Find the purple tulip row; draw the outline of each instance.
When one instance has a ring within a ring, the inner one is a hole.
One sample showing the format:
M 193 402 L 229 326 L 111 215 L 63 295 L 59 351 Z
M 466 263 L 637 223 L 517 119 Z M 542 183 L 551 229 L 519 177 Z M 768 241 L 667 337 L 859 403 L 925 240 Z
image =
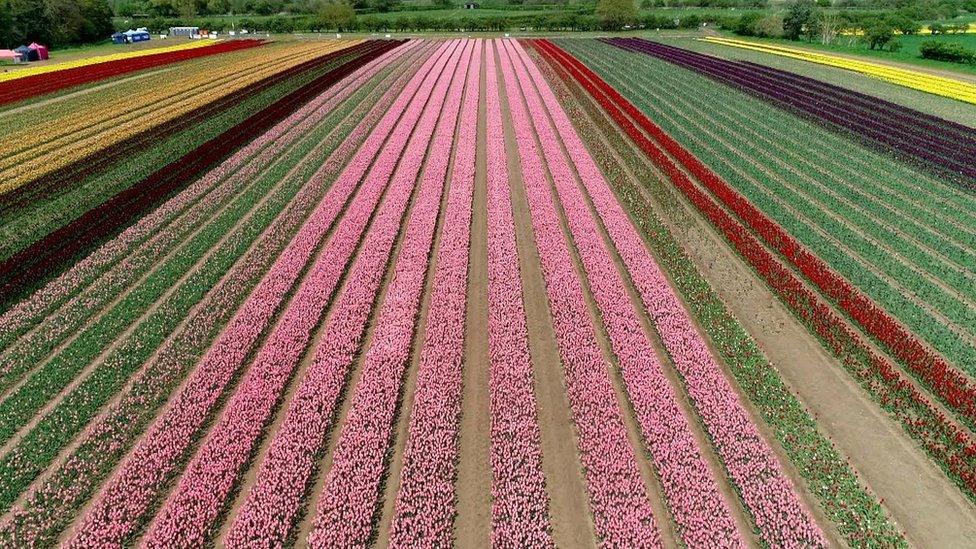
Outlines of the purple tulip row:
M 426 46 L 404 57 L 409 61 L 400 67 L 405 74 L 387 76 L 380 84 L 384 91 L 377 93 L 378 101 L 357 108 L 343 124 L 353 129 L 308 182 L 285 213 L 280 216 L 262 237 L 260 241 L 208 295 L 205 301 L 179 334 L 169 341 L 151 361 L 147 362 L 130 387 L 126 388 L 120 400 L 91 424 L 65 463 L 55 468 L 0 525 L 0 540 L 18 539 L 37 546 L 52 542 L 63 525 L 97 486 L 102 474 L 112 465 L 120 452 L 125 452 L 137 438 L 145 421 L 149 421 L 157 403 L 162 403 L 189 367 L 188 362 L 194 359 L 194 350 L 202 346 L 228 317 L 274 260 L 271 256 L 284 247 L 320 201 L 334 175 L 338 174 L 407 83 L 409 77 L 422 63 L 425 49 L 433 49 Z M 394 63 L 399 57 L 393 54 L 384 64 Z
M 69 545 L 83 547 L 104 543 L 122 543 L 132 536 L 141 525 L 170 478 L 178 469 L 187 452 L 218 404 L 222 391 L 241 368 L 259 336 L 270 326 L 274 316 L 305 269 L 390 134 L 402 126 L 412 127 L 412 122 L 400 119 L 411 99 L 437 61 L 436 55 L 428 59 L 391 107 L 344 170 L 326 196 L 228 326 L 202 359 L 186 384 L 156 421 L 94 502 Z M 386 180 L 365 184 L 321 255 L 309 278 L 324 274 L 325 263 L 341 262 L 351 256 L 385 184 Z M 416 112 L 406 114 L 416 120 Z
M 639 293 L 676 368 L 683 378 L 694 405 L 746 507 L 752 516 L 763 540 L 771 546 L 826 546 L 823 533 L 803 505 L 799 496 L 776 458 L 773 450 L 761 435 L 731 384 L 663 273 L 646 248 L 603 178 L 582 177 L 584 184 Z
M 726 60 L 640 39 L 608 39 L 609 43 L 622 48 L 656 57 L 701 73 L 734 87 L 759 96 L 786 109 L 851 132 L 872 144 L 915 160 L 965 177 L 964 185 L 973 189 L 976 176 L 976 131 L 920 112 L 787 72 L 750 63 Z
M 390 536 L 390 547 L 451 546 L 453 539 L 453 526 L 456 513 L 455 497 L 462 390 L 462 369 L 465 345 L 465 320 L 468 268 L 480 92 L 480 76 L 484 43 L 478 39 L 471 62 L 455 148 L 452 175 L 431 291 L 422 353 L 419 363 L 414 397 Z
M 353 78 L 321 95 L 170 200 L 33 295 L 0 317 L 3 333 L 14 333 L 36 325 L 0 355 L 0 388 L 16 382 L 22 375 L 43 361 L 47 353 L 73 334 L 97 310 L 116 298 L 192 233 L 236 195 L 247 187 L 246 182 L 253 178 L 279 154 L 317 124 L 342 101 L 390 61 L 414 46 L 409 43 L 387 53 L 357 71 Z
M 289 538 L 327 434 L 332 423 L 352 364 L 363 337 L 405 209 L 429 144 L 451 75 L 461 52 L 455 48 L 403 154 L 383 211 L 379 215 L 348 277 L 349 281 L 333 308 L 323 332 L 328 335 L 316 350 L 310 366 L 289 404 L 282 423 L 258 472 L 256 483 L 250 491 L 232 526 L 227 542 L 231 547 L 257 542 L 265 546 L 283 543 Z M 433 190 L 436 183 L 433 179 L 426 182 L 412 211 L 401 254 L 411 254 L 428 237 L 416 233 L 428 226 L 432 236 L 440 198 Z M 403 317 L 393 321 L 388 317 L 378 321 L 374 340 L 393 345 L 397 339 L 388 331 L 404 326 L 412 332 L 412 318 Z M 412 271 L 401 269 L 401 258 L 387 297 L 388 302 L 403 285 L 412 283 Z M 422 287 L 424 273 L 420 271 L 418 284 Z M 424 107 L 422 97 L 417 108 Z M 349 523 L 344 522 L 342 528 L 349 528 Z
M 510 191 L 499 86 L 496 76 L 495 45 L 493 41 L 486 55 L 487 156 L 488 316 L 490 446 L 492 512 L 491 540 L 494 548 L 553 547 L 550 533 L 549 502 L 542 465 L 541 439 L 534 388 L 534 377 L 529 348 Z
M 506 50 L 503 46 L 500 51 L 501 65 L 518 146 L 518 155 L 546 286 L 557 344 L 565 373 L 565 383 L 573 417 L 579 437 L 579 449 L 597 536 L 608 546 L 661 546 L 660 533 L 655 522 L 634 449 L 630 442 L 603 353 L 597 340 L 594 323 L 589 314 L 582 284 L 578 276 L 553 203 L 546 174 L 547 157 L 544 161 L 537 147 L 531 121 L 519 91 L 519 83 Z
M 456 69 L 448 100 L 444 105 L 438 130 L 420 187 L 418 200 L 385 302 L 379 312 L 377 329 L 373 336 L 373 344 L 365 356 L 360 379 L 336 447 L 317 509 L 309 542 L 314 547 L 362 546 L 368 543 L 373 527 L 401 384 L 413 341 L 414 327 L 429 260 L 431 247 L 452 148 L 459 109 L 474 42 L 464 41 L 464 56 Z
M 615 265 L 585 198 L 560 147 L 561 139 L 582 180 L 603 181 L 602 176 L 540 72 L 519 43 L 506 43 L 513 58 L 518 59 L 515 68 L 521 86 L 572 235 L 578 249 L 587 278 L 608 333 L 613 351 L 618 360 L 627 392 L 662 485 L 671 514 L 678 526 L 681 538 L 689 547 L 743 547 L 744 543 L 738 532 L 730 507 L 721 494 L 715 478 L 702 457 L 702 452 L 679 405 L 677 396 L 657 359 L 652 342 L 641 326 L 637 311 L 628 294 L 625 283 Z M 551 115 L 556 131 L 547 121 Z
M 288 382 L 293 375 L 331 298 L 337 291 L 364 231 L 368 230 L 362 244 L 362 250 L 352 266 L 347 284 L 325 330 L 326 344 L 319 348 L 302 386 L 319 371 L 325 356 L 332 360 L 354 356 L 358 336 L 363 330 L 411 196 L 416 176 L 429 135 L 411 134 L 416 124 L 422 132 L 424 120 L 420 115 L 431 93 L 433 79 L 444 71 L 449 58 L 441 56 L 384 148 L 378 155 L 364 182 L 362 190 L 308 276 L 302 283 L 223 412 L 181 477 L 178 485 L 150 526 L 145 541 L 149 547 L 196 546 L 207 541 L 242 471 L 272 415 Z M 283 429 L 287 434 L 293 426 L 310 430 L 313 425 L 286 420 Z M 289 409 L 309 395 L 300 388 Z M 343 334 L 348 332 L 347 346 L 331 348 L 332 342 L 343 342 Z M 440 108 L 436 98 L 427 104 L 427 111 Z M 305 440 L 314 443 L 322 438 L 306 432 Z M 397 165 L 406 144 L 405 163 Z M 419 155 L 414 168 L 410 155 Z M 294 440 L 285 436 L 275 440 Z

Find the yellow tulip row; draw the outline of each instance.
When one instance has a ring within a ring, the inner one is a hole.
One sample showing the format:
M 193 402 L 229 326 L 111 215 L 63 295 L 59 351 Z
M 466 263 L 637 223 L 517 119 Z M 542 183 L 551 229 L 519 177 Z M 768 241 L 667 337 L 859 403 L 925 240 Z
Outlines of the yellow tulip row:
M 702 40 L 712 43 L 778 55 L 857 72 L 895 84 L 925 92 L 966 102 L 976 104 L 976 84 L 939 76 L 919 71 L 895 67 L 879 63 L 857 60 L 845 57 L 762 43 L 727 38 L 709 37 Z
M 139 132 L 175 120 L 196 108 L 219 99 L 250 84 L 299 64 L 312 58 L 354 45 L 360 41 L 345 40 L 340 42 L 298 43 L 249 51 L 249 55 L 239 62 L 196 71 L 193 77 L 136 95 L 124 106 L 117 103 L 107 108 L 83 111 L 69 120 L 55 120 L 41 128 L 36 128 L 22 136 L 27 141 L 41 140 L 34 146 L 26 148 L 16 139 L 5 140 L 0 150 L 0 195 L 11 191 L 32 180 L 119 143 Z
M 30 76 L 90 65 L 133 58 L 150 55 L 196 48 L 213 45 L 216 41 L 210 40 L 198 40 L 177 45 L 157 48 L 142 49 L 128 52 L 83 58 L 65 62 L 38 66 L 0 74 L 0 82 L 18 79 Z

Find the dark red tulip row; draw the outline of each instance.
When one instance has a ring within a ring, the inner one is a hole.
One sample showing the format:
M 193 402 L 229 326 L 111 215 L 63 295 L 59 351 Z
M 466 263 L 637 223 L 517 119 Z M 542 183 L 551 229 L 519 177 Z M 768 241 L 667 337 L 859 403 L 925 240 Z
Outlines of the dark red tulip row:
M 54 193 L 68 185 L 80 183 L 86 178 L 162 141 L 171 136 L 184 131 L 191 131 L 194 126 L 238 105 L 243 101 L 295 76 L 322 69 L 341 60 L 345 56 L 353 56 L 369 48 L 369 43 L 364 44 L 319 56 L 279 72 L 275 73 L 186 113 L 175 119 L 139 132 L 106 150 L 99 150 L 70 164 L 32 180 L 6 194 L 0 208 L 0 213 L 20 208 L 39 198 Z
M 874 148 L 905 157 L 915 163 L 960 176 L 953 179 L 966 188 L 976 189 L 976 130 L 873 97 L 792 73 L 751 63 L 728 60 L 640 39 L 616 38 L 603 40 L 620 48 L 653 56 L 710 77 L 718 81 L 761 98 L 789 111 L 845 133 L 852 133 Z
M 320 76 L 205 143 L 196 149 L 156 171 L 68 224 L 0 263 L 0 301 L 4 301 L 9 295 L 47 273 L 82 250 L 151 209 L 158 201 L 196 178 L 212 166 L 292 113 L 303 104 L 369 61 L 401 43 L 389 41 L 372 41 L 356 47 L 354 59 Z M 344 50 L 328 54 L 334 58 L 350 54 Z
M 976 497 L 976 442 L 943 414 L 916 388 L 892 362 L 874 352 L 820 296 L 809 288 L 791 269 L 782 263 L 759 242 L 761 238 L 832 298 L 873 335 L 880 334 L 900 359 L 904 357 L 913 370 L 960 413 L 971 415 L 975 405 L 971 389 L 960 389 L 963 376 L 919 345 L 916 339 L 865 298 L 814 256 L 672 139 L 590 69 L 550 42 L 542 41 L 533 42 L 543 55 L 566 68 L 577 83 L 584 88 L 668 177 L 725 236 L 782 298 L 822 339 L 835 354 L 844 358 L 844 365 L 856 372 L 859 381 L 874 394 L 884 408 L 897 415 L 905 428 L 922 443 L 926 450 L 970 497 Z M 692 174 L 756 232 L 751 231 L 694 183 L 684 170 Z
M 163 53 L 146 55 L 132 58 L 93 64 L 19 78 L 0 83 L 0 106 L 22 100 L 96 81 L 149 68 L 154 68 L 182 61 L 255 47 L 264 44 L 264 40 L 230 40 L 207 46 Z

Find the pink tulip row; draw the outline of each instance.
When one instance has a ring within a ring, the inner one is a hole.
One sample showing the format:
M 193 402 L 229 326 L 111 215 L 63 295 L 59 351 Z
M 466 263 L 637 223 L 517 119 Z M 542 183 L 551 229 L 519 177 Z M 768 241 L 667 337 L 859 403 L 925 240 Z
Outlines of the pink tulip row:
M 395 170 L 409 138 L 431 93 L 433 79 L 444 71 L 449 58 L 441 56 L 437 63 L 376 159 L 363 184 L 363 189 L 306 279 L 302 283 L 218 420 L 187 467 L 178 484 L 150 526 L 145 541 L 148 547 L 196 546 L 206 542 L 241 473 L 312 338 L 312 333 L 337 289 L 363 235 L 368 228 L 359 257 L 355 261 L 341 303 L 363 297 L 357 290 L 374 295 L 382 278 L 385 266 L 408 205 L 416 176 Z M 331 314 L 325 332 L 327 341 L 333 340 L 344 317 L 338 312 Z M 372 303 L 371 298 L 365 305 L 364 322 Z M 416 154 L 417 149 L 407 146 L 407 152 Z M 422 152 L 428 144 L 421 136 Z M 351 356 L 356 350 L 344 349 Z M 411 164 L 408 157 L 402 166 Z
M 390 546 L 394 548 L 428 546 L 449 547 L 453 539 L 453 523 L 456 512 L 455 483 L 457 471 L 459 424 L 461 408 L 467 282 L 480 93 L 480 78 L 483 43 L 477 40 L 468 75 L 468 83 L 458 131 L 449 197 L 445 213 L 430 298 L 422 354 L 419 363 L 414 397 L 390 536 Z
M 224 388 L 241 368 L 256 340 L 265 330 L 321 243 L 391 133 L 402 138 L 401 126 L 412 127 L 413 122 L 400 119 L 408 104 L 438 60 L 435 54 L 427 60 L 367 139 L 316 209 L 235 317 L 200 362 L 188 381 L 121 466 L 113 479 L 93 503 L 70 545 L 82 547 L 103 543 L 122 543 L 139 527 L 171 475 L 177 471 L 186 452 L 217 405 Z M 340 261 L 350 256 L 377 200 L 378 201 L 386 180 L 364 185 L 347 215 L 324 251 L 313 275 L 324 267 L 321 263 Z M 417 113 L 410 110 L 406 115 L 415 121 Z
M 414 40 L 388 52 L 357 70 L 343 81 L 341 85 L 334 86 L 301 108 L 160 206 L 73 266 L 67 271 L 0 316 L 0 333 L 13 333 L 50 315 L 50 308 L 76 293 L 95 276 L 101 276 L 106 267 L 119 260 L 129 269 L 135 269 L 134 258 L 148 257 L 151 261 L 158 261 L 158 251 L 168 246 L 177 231 L 161 230 L 172 222 L 188 227 L 198 224 L 199 217 L 182 217 L 200 209 L 186 211 L 202 197 L 207 197 L 199 206 L 213 207 L 241 188 L 240 182 L 252 177 L 298 137 L 304 134 L 334 108 L 337 104 L 392 61 L 418 45 Z M 122 275 L 111 275 L 112 281 Z M 59 311 L 58 318 L 64 317 Z
M 255 176 L 287 147 L 317 124 L 343 100 L 388 63 L 412 47 L 409 43 L 387 53 L 356 71 L 354 78 L 330 89 L 254 142 L 266 148 L 255 148 L 251 145 L 204 176 L 161 207 L 46 286 L 28 300 L 20 303 L 0 318 L 0 324 L 12 331 L 28 327 L 47 315 L 37 328 L 24 335 L 0 356 L 0 376 L 10 376 L 5 382 L 11 383 L 42 361 L 51 348 L 78 331 L 79 325 L 132 284 L 148 269 L 156 265 L 167 252 L 213 216 L 228 201 L 248 187 L 244 183 Z M 72 298 L 55 310 L 49 310 L 74 294 Z M 92 277 L 99 277 L 86 289 L 82 288 Z M 160 210 L 166 210 L 170 217 L 162 216 Z
M 325 192 L 324 174 L 330 181 L 341 169 L 406 84 L 409 76 L 421 65 L 424 47 L 408 56 L 410 62 L 400 67 L 404 74 L 391 74 L 380 84 L 386 90 L 377 102 L 359 109 L 365 116 L 302 190 L 287 211 L 281 215 L 262 237 L 260 242 L 210 293 L 195 315 L 189 319 L 186 329 L 168 343 L 155 358 L 145 365 L 131 387 L 127 388 L 120 401 L 93 422 L 81 439 L 78 450 L 74 451 L 65 463 L 55 469 L 45 482 L 30 492 L 21 505 L 15 508 L 0 525 L 0 539 L 19 539 L 30 545 L 43 545 L 49 538 L 50 532 L 63 518 L 63 510 L 79 505 L 105 466 L 104 461 L 93 456 L 109 459 L 126 450 L 134 435 L 132 416 L 142 414 L 147 404 L 166 394 L 174 380 L 186 366 L 186 349 L 196 346 L 213 330 L 220 315 L 210 314 L 214 310 L 224 311 L 235 305 L 242 290 L 266 268 L 268 254 L 278 247 L 283 247 L 300 226 L 306 215 L 312 211 Z
M 232 525 L 227 542 L 230 547 L 249 544 L 272 545 L 284 543 L 289 537 L 337 407 L 351 366 L 362 340 L 383 277 L 390 252 L 432 135 L 454 69 L 462 52 L 458 47 L 451 55 L 404 152 L 385 205 L 348 276 L 349 281 L 333 307 L 323 333 L 328 334 L 316 350 L 310 366 L 288 406 L 283 420 L 258 471 L 257 479 Z M 418 246 L 423 247 L 424 236 L 417 233 L 418 229 L 435 224 L 440 195 L 433 192 L 435 181 L 425 182 L 412 212 L 400 254 L 410 254 Z M 391 342 L 390 329 L 404 324 L 412 332 L 412 323 L 409 316 L 392 320 L 388 317 L 378 321 L 374 341 Z M 387 299 L 395 296 L 399 285 L 410 283 L 411 272 L 399 270 L 401 264 L 408 265 L 401 256 Z M 424 284 L 421 271 L 419 285 Z
M 506 48 L 513 59 L 517 76 L 567 219 L 568 225 L 579 252 L 589 284 L 607 330 L 613 351 L 618 360 L 628 395 L 661 482 L 671 514 L 678 526 L 681 539 L 690 547 L 741 547 L 745 545 L 738 532 L 729 506 L 720 493 L 716 480 L 703 459 L 702 452 L 678 403 L 678 399 L 656 356 L 653 345 L 644 331 L 620 273 L 617 269 L 560 145 L 561 138 L 570 158 L 578 165 L 590 157 L 558 103 L 544 106 L 534 85 L 545 93 L 552 93 L 547 84 L 520 44 L 506 40 Z M 559 136 L 548 121 L 550 116 L 563 122 L 558 128 Z
M 429 155 L 414 211 L 387 295 L 379 314 L 372 344 L 365 356 L 360 379 L 338 441 L 319 501 L 309 542 L 312 547 L 347 547 L 367 544 L 372 532 L 401 384 L 413 341 L 414 325 L 417 315 L 456 127 L 457 117 L 474 41 L 465 41 L 463 58 L 456 69 L 448 100 L 444 105 L 438 132 Z M 417 155 L 417 162 L 422 160 L 422 153 Z
M 763 438 L 675 292 L 650 254 L 597 167 L 588 155 L 575 155 L 581 179 L 654 322 L 668 352 L 685 382 L 689 394 L 732 480 L 735 484 L 764 541 L 771 546 L 822 546 L 826 544 L 823 533 L 803 505 L 768 443 Z M 560 108 L 551 90 L 543 89 L 543 97 L 554 117 L 557 127 L 571 128 L 571 124 Z M 583 145 L 564 130 L 569 148 L 582 150 Z M 537 81 L 542 81 L 541 75 L 533 75 Z
M 534 132 L 519 91 L 519 85 L 511 62 L 502 45 L 501 65 L 518 146 L 518 155 L 546 286 L 557 344 L 565 373 L 565 382 L 573 417 L 579 437 L 579 449 L 597 536 L 608 546 L 648 547 L 661 545 L 660 534 L 655 522 L 634 449 L 630 443 L 603 354 L 597 341 L 594 323 L 589 314 L 581 282 L 578 276 L 552 200 L 544 162 L 536 145 Z
M 492 472 L 492 546 L 502 548 L 533 547 L 551 547 L 553 543 L 550 535 L 549 502 L 542 465 L 541 440 L 534 389 L 534 378 L 529 348 L 508 175 L 508 170 L 494 48 L 486 52 L 487 158 L 488 302 L 489 389 L 490 427 L 490 460 Z

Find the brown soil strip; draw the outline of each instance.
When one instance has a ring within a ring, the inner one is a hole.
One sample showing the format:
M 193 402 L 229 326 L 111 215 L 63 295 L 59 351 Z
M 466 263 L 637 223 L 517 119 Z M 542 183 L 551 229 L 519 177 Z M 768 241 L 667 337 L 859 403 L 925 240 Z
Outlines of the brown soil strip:
M 550 515 L 554 541 L 557 547 L 595 547 L 596 538 L 586 488 L 579 459 L 577 435 L 571 415 L 569 401 L 565 391 L 563 371 L 548 306 L 547 294 L 524 188 L 514 132 L 504 82 L 499 83 L 513 209 L 531 359 L 534 367 L 543 457 L 543 469 L 550 498 Z
M 458 512 L 455 523 L 455 540 L 458 547 L 466 549 L 478 549 L 488 545 L 491 528 L 491 500 L 489 374 L 487 280 L 487 157 L 486 100 L 486 66 L 482 63 L 480 81 L 479 123 L 476 148 L 476 171 L 473 198 L 466 314 L 465 353 L 464 360 L 458 461 L 458 474 L 456 486 Z

